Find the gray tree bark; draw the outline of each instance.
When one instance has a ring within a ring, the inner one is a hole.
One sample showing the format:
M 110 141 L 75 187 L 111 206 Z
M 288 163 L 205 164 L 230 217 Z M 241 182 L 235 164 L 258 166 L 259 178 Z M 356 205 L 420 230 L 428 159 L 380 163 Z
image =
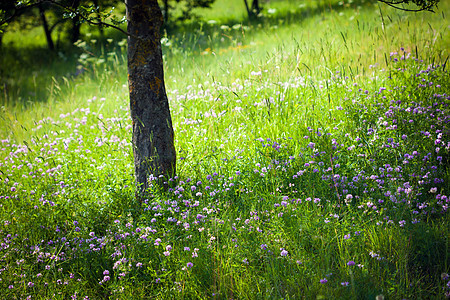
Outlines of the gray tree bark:
M 174 135 L 168 100 L 165 88 L 164 80 L 160 30 L 163 23 L 163 16 L 156 0 L 126 0 L 128 31 L 128 79 L 130 99 L 130 106 L 133 130 L 132 137 L 137 192 L 141 198 L 147 192 L 149 176 L 158 177 L 162 175 L 165 180 L 176 175 L 176 154 L 174 144 Z

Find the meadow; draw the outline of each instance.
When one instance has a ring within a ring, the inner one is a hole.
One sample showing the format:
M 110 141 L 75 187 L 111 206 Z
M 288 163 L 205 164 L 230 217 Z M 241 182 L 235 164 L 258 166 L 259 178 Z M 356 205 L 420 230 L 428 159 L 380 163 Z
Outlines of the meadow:
M 126 42 L 122 36 L 106 31 L 112 37 L 101 44 L 94 28 L 84 28 L 84 39 L 75 44 L 76 50 L 47 54 L 42 34 L 35 28 L 24 35 L 10 30 L 4 37 L 1 73 L 10 87 L 2 89 L 0 125 L 0 299 L 376 299 L 445 299 L 450 297 L 450 168 L 450 80 L 448 68 L 450 24 L 447 19 L 450 3 L 442 0 L 437 12 L 406 13 L 372 1 L 267 1 L 258 21 L 247 22 L 242 2 L 217 0 L 212 9 L 196 11 L 202 18 L 167 31 L 162 39 L 166 86 L 174 125 L 177 154 L 177 177 L 169 179 L 167 191 L 153 184 L 150 198 L 139 204 L 135 195 L 126 67 Z M 242 6 L 241 13 L 232 8 Z

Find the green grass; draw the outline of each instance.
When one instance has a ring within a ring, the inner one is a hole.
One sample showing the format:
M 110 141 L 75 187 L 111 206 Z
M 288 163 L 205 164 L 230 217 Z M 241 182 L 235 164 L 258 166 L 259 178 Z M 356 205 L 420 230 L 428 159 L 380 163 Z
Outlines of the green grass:
M 203 17 L 166 34 L 163 44 L 166 82 L 176 137 L 178 175 L 165 192 L 152 187 L 152 197 L 141 205 L 135 201 L 130 121 L 127 94 L 125 45 L 120 36 L 101 45 L 95 32 L 85 28 L 85 42 L 59 54 L 46 56 L 45 50 L 17 42 L 15 46 L 4 44 L 1 68 L 10 88 L 2 90 L 0 177 L 1 298 L 67 299 L 71 297 L 97 299 L 210 299 L 373 299 L 380 294 L 389 299 L 444 299 L 449 291 L 449 214 L 449 80 L 447 65 L 449 37 L 446 15 L 450 3 L 443 1 L 437 13 L 407 14 L 365 1 L 267 2 L 258 22 L 247 22 L 242 10 L 226 13 L 235 2 L 218 0 L 212 10 L 198 11 Z M 85 70 L 79 77 L 70 75 L 78 66 Z M 9 32 L 6 41 L 19 33 Z

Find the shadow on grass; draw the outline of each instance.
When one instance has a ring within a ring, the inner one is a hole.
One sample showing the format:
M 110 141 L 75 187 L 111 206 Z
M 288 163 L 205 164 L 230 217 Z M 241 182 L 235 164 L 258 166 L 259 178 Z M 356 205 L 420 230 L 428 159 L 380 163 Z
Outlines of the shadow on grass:
M 29 105 L 29 102 L 43 102 L 47 101 L 51 89 L 52 79 L 64 76 L 69 78 L 71 72 L 75 72 L 76 68 L 75 51 L 67 49 L 65 51 L 55 52 L 50 51 L 44 48 L 16 48 L 16 46 L 9 47 L 5 46 L 1 51 L 0 70 L 0 102 L 2 105 L 25 106 Z

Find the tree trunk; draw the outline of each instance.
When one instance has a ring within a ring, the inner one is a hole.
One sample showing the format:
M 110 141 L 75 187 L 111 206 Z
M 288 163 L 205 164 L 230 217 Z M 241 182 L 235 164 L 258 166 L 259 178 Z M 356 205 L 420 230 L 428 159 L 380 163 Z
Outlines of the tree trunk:
M 72 18 L 71 40 L 72 44 L 73 43 L 77 42 L 80 38 L 80 29 L 81 27 L 80 18 L 78 14 Z M 80 3 L 80 0 L 74 0 L 71 6 L 72 9 L 75 10 L 79 7 Z
M 39 10 L 42 23 L 43 27 L 45 33 L 48 46 L 49 50 L 53 51 L 55 48 L 51 35 L 51 32 L 49 28 L 47 20 L 45 15 L 45 11 L 41 4 L 40 6 L 39 4 Z
M 160 30 L 163 23 L 163 16 L 156 0 L 126 0 L 128 31 L 128 77 L 132 123 L 133 130 L 132 137 L 137 192 L 139 197 L 145 195 L 149 186 L 148 181 L 150 176 L 157 177 L 162 176 L 164 180 L 175 176 L 176 166 L 176 154 L 174 144 L 174 135 L 169 107 L 168 99 L 166 94 L 164 80 Z
M 252 9 L 253 13 L 257 16 L 261 11 L 259 4 L 259 0 L 253 0 L 252 5 Z
M 72 19 L 71 40 L 72 44 L 73 43 L 77 42 L 80 38 L 80 29 L 81 25 L 79 22 L 79 17 L 77 16 Z
M 244 0 L 244 3 L 248 14 L 248 18 L 251 19 L 253 18 L 253 14 L 250 8 L 249 9 L 248 1 L 246 0 Z
M 169 7 L 168 0 L 163 0 L 164 10 L 164 21 L 167 25 L 167 23 L 169 19 Z

